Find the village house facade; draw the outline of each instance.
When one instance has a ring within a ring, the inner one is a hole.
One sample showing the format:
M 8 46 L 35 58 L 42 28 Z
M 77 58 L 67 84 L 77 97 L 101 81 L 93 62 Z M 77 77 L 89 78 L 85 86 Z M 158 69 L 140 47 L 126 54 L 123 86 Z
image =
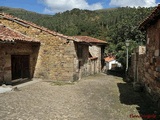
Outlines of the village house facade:
M 89 44 L 88 48 L 85 49 L 85 51 L 81 51 L 82 52 L 84 52 L 80 54 L 85 55 L 84 59 L 80 59 L 82 58 L 80 56 L 77 60 L 79 61 L 79 67 L 77 71 L 80 71 L 81 76 L 86 76 L 98 73 L 100 73 L 105 65 L 104 60 L 104 51 L 107 44 L 106 42 L 92 37 L 86 36 L 73 36 L 80 41 L 83 41 Z M 86 62 L 82 60 L 85 60 L 86 57 Z M 78 48 L 80 49 L 82 50 L 82 48 Z
M 89 75 L 91 73 L 88 68 L 85 72 L 81 69 L 87 69 L 83 66 L 89 66 L 89 46 L 92 46 L 92 44 L 84 40 L 73 37 L 63 35 L 53 31 L 51 31 L 46 28 L 38 26 L 37 25 L 6 14 L 0 12 L 0 20 L 1 28 L 9 30 L 5 33 L 1 31 L 0 35 L 3 37 L 0 37 L 0 46 L 1 52 L 0 56 L 1 60 L 0 65 L 0 83 L 11 83 L 14 79 L 23 78 L 43 78 L 51 80 L 63 80 L 63 81 L 67 80 L 72 81 L 80 79 L 83 76 Z M 101 49 L 104 49 L 104 46 L 108 43 L 104 42 Z M 8 39 L 7 36 L 11 36 Z M 20 65 L 22 67 L 16 67 Z
M 146 42 L 146 47 L 144 46 L 139 46 L 135 52 L 132 58 L 132 63 L 133 70 L 132 69 L 133 76 L 135 83 L 139 83 L 144 86 L 145 90 L 151 95 L 154 101 L 158 103 L 158 104 L 160 108 L 160 5 L 158 5 L 152 13 L 141 23 L 139 27 L 142 31 L 146 31 L 147 35 L 146 36 L 147 41 Z
M 117 61 L 115 56 L 109 55 L 111 56 L 108 56 L 104 58 L 105 62 L 106 72 L 108 70 L 112 70 L 118 67 L 120 67 L 118 68 L 122 67 L 121 63 L 120 63 Z
M 34 74 L 35 67 L 39 49 L 40 43 L 39 41 L 24 35 L 5 26 L 1 24 L 0 25 L 0 61 L 1 59 L 0 66 L 0 80 L 2 83 L 11 84 L 11 79 L 26 78 L 32 78 Z

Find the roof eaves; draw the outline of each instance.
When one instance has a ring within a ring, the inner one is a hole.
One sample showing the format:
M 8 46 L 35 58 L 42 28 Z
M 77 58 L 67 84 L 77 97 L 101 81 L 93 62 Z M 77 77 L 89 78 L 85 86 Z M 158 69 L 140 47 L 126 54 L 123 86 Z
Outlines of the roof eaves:
M 18 41 L 35 42 L 40 42 L 40 41 L 34 38 L 32 38 L 23 34 L 20 32 L 14 30 L 10 28 L 5 26 L 2 24 L 0 24 L 1 30 L 0 36 L 1 44 L 3 40 L 5 43 L 11 42 L 15 42 L 15 40 Z
M 102 45 L 107 45 L 108 43 L 104 41 L 100 40 L 96 38 L 94 38 L 87 36 L 74 36 L 76 40 L 81 41 L 85 41 L 83 42 L 90 43 L 91 45 L 95 44 Z
M 148 27 L 147 24 L 149 24 L 152 20 L 153 22 L 153 19 L 159 15 L 160 15 L 160 5 L 159 3 L 158 6 L 152 11 L 150 15 L 143 20 L 140 24 L 138 28 L 143 31 L 144 30 Z M 157 14 L 158 12 L 159 14 Z
M 91 44 L 104 45 L 105 45 L 105 46 L 109 44 L 107 43 L 95 42 L 91 42 Z

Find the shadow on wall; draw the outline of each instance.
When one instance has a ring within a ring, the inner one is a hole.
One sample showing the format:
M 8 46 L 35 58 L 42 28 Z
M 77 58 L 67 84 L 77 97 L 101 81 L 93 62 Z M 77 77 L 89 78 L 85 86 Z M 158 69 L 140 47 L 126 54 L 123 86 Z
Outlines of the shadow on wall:
M 147 95 L 142 92 L 135 92 L 133 88 L 133 85 L 130 83 L 118 83 L 117 85 L 119 89 L 120 97 L 120 99 L 119 97 L 121 103 L 127 105 L 138 105 L 138 107 L 136 108 L 139 113 L 138 117 L 139 116 L 142 116 L 140 117 L 144 120 L 158 120 L 158 119 L 160 120 L 160 112 L 157 107 L 153 102 Z M 132 117 L 135 118 L 133 117 L 137 118 L 134 116 L 130 116 L 132 119 Z
M 40 44 L 39 43 L 32 46 L 32 47 L 34 55 L 34 57 L 32 62 L 33 68 L 31 72 L 31 78 L 33 78 L 35 73 L 37 62 L 40 48 Z

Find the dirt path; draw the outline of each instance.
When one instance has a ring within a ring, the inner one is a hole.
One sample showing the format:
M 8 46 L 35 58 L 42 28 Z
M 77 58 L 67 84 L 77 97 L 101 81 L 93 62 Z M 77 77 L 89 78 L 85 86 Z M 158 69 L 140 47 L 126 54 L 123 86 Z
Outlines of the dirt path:
M 46 82 L 42 81 L 37 83 L 27 85 L 20 88 L 19 87 L 20 91 L 14 91 L 0 94 L 0 120 L 131 120 L 146 120 L 147 115 L 155 115 L 156 111 L 154 107 L 150 103 L 150 102 L 144 95 L 134 92 L 133 93 L 132 85 L 123 82 L 122 78 L 101 74 L 93 76 L 87 77 L 73 84 L 59 85 L 55 85 L 51 82 Z M 139 114 L 143 115 L 142 118 L 137 118 L 141 115 Z M 154 117 L 156 116 L 150 116 L 150 117 Z M 151 118 L 149 120 L 153 120 Z M 137 115 L 137 117 L 134 116 Z

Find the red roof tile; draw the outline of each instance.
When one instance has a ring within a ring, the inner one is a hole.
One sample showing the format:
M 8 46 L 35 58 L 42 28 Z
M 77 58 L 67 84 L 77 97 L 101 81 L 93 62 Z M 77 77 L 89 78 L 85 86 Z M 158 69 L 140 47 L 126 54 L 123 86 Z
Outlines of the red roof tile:
M 114 58 L 116 57 L 112 57 L 110 56 L 103 59 L 107 62 L 110 62 L 116 59 Z
M 82 42 L 93 43 L 106 44 L 108 43 L 102 40 L 97 39 L 92 37 L 86 36 L 74 36 L 77 40 L 78 42 Z
M 151 23 L 151 22 L 156 20 L 160 18 L 157 17 L 160 16 L 160 3 L 152 12 L 145 20 L 144 18 L 144 21 L 140 23 L 139 28 L 139 29 L 144 30 L 149 26 L 147 25 Z
M 23 35 L 23 34 L 12 29 L 1 24 L 0 25 L 0 41 L 10 41 L 8 42 L 20 41 L 35 42 L 39 42 L 39 41 L 33 38 L 27 37 L 29 36 Z

